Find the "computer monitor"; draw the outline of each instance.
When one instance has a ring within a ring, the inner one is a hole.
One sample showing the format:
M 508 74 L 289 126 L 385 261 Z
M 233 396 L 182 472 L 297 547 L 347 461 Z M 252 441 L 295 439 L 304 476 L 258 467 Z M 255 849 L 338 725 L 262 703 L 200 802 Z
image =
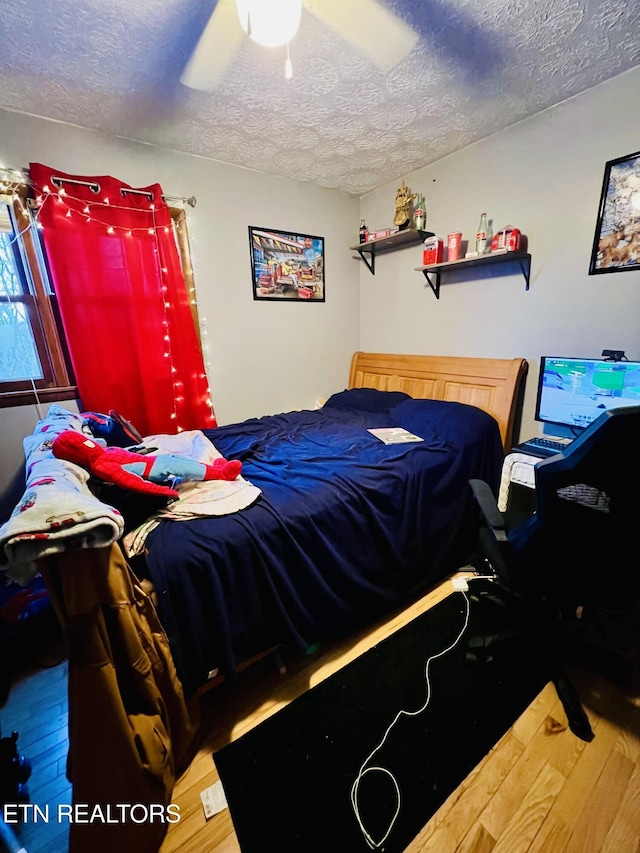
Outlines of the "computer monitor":
M 535 417 L 540 422 L 575 428 L 585 428 L 605 410 L 640 404 L 640 362 L 545 356 L 541 358 Z

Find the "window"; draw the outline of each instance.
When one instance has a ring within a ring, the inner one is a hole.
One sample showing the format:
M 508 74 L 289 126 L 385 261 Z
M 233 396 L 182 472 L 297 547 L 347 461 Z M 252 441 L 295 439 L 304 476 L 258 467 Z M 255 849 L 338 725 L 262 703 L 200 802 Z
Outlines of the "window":
M 48 402 L 76 398 L 78 394 L 66 348 L 64 333 L 37 229 L 33 225 L 27 194 L 23 186 L 12 195 L 3 195 L 0 185 L 0 407 L 30 404 L 39 400 Z M 185 212 L 183 208 L 171 207 L 170 211 L 186 286 L 189 292 L 195 327 L 199 335 L 199 329 Z
M 64 339 L 57 311 L 56 300 L 49 283 L 39 241 L 34 235 L 26 195 L 22 191 L 19 195 L 0 196 L 0 406 L 17 405 L 35 402 L 36 398 L 48 401 L 73 398 L 77 393 L 64 349 Z

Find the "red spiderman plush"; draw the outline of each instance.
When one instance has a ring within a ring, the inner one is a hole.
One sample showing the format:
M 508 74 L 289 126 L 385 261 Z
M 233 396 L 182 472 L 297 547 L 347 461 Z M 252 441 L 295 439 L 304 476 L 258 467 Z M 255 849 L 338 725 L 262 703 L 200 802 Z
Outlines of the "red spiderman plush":
M 178 481 L 235 480 L 241 471 L 242 463 L 236 460 L 228 461 L 220 456 L 210 466 L 187 457 L 170 454 L 144 455 L 131 452 L 119 447 L 104 448 L 88 436 L 71 429 L 58 434 L 52 445 L 52 452 L 58 458 L 72 462 L 86 469 L 94 476 L 106 482 L 139 492 L 170 497 L 178 497 L 178 491 L 164 484 Z

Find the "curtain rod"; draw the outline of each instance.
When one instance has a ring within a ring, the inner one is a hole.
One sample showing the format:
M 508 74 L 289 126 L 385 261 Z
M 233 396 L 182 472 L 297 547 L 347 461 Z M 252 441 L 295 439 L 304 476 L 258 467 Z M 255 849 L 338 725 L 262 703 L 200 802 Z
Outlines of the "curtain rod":
M 53 175 L 51 180 L 58 188 L 63 183 L 69 183 L 89 187 L 96 195 L 100 190 L 100 186 L 97 182 L 85 181 L 57 176 Z M 197 200 L 195 196 L 187 197 L 168 195 L 163 194 L 162 198 L 166 203 L 179 201 L 195 208 Z M 126 187 L 121 187 L 120 191 L 122 195 L 133 194 L 137 194 L 146 195 L 149 199 L 153 198 L 151 194 L 143 190 L 134 189 Z M 20 170 L 9 168 L 3 170 L 9 172 L 20 173 L 25 176 L 29 176 L 29 171 L 27 167 Z

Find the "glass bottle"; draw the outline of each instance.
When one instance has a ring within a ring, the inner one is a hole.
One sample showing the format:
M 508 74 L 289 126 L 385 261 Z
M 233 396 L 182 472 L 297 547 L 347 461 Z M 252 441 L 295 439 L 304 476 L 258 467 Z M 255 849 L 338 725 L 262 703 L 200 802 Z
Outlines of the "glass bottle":
M 423 194 L 418 194 L 416 202 L 416 206 L 414 212 L 414 225 L 415 229 L 421 231 L 425 229 L 426 219 L 425 202 Z
M 487 215 L 483 212 L 481 216 L 476 236 L 476 250 L 479 256 L 486 253 L 488 228 L 487 223 Z
M 368 230 L 364 218 L 361 221 L 359 232 L 359 242 L 364 243 L 368 241 Z

